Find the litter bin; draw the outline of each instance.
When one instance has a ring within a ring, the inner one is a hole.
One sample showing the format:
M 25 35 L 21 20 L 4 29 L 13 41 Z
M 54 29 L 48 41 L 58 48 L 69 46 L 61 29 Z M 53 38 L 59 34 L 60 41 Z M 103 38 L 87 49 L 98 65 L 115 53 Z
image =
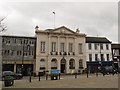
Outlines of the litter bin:
M 60 70 L 51 70 L 51 80 L 58 80 L 58 75 L 59 77 Z
M 4 83 L 5 87 L 10 86 L 12 86 L 14 83 L 14 77 L 10 76 L 5 76 Z
M 51 76 L 51 80 L 58 80 L 58 74 L 56 73 L 52 73 Z

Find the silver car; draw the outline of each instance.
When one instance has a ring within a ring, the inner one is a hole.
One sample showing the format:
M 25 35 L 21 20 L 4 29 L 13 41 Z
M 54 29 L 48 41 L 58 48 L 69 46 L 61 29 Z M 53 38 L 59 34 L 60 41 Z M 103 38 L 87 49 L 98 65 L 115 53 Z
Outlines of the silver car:
M 5 76 L 11 76 L 15 79 L 22 79 L 23 77 L 23 75 L 18 73 L 15 73 L 11 71 L 3 71 L 2 74 L 2 80 L 4 80 Z

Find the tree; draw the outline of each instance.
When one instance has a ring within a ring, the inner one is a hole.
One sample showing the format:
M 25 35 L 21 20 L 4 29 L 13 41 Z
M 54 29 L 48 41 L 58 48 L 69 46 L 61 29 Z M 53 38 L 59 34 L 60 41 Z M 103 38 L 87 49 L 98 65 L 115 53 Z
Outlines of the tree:
M 2 32 L 6 30 L 7 30 L 7 26 L 4 25 L 3 21 L 4 21 L 6 17 L 2 17 L 4 18 L 0 18 L 0 32 Z

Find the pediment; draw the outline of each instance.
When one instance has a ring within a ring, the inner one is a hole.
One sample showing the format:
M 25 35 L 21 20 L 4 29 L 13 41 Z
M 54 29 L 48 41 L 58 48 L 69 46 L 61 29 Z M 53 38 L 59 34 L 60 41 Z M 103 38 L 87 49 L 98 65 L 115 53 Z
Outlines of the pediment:
M 70 34 L 75 34 L 75 32 L 64 26 L 57 28 L 52 31 L 53 32 L 57 33 Z

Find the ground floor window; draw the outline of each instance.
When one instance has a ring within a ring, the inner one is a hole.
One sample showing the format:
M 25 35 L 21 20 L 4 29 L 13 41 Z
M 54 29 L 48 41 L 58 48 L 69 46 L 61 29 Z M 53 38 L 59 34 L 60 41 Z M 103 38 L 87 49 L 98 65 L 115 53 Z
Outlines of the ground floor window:
M 109 55 L 110 54 L 106 54 L 107 61 L 109 61 L 110 60 Z
M 75 69 L 75 60 L 74 59 L 70 59 L 69 64 L 69 69 Z
M 83 69 L 83 60 L 81 58 L 79 61 L 79 69 Z
M 92 61 L 92 54 L 89 54 L 89 61 Z
M 51 62 L 51 69 L 57 69 L 57 60 L 56 59 L 52 59 Z
M 95 54 L 95 61 L 98 61 L 98 54 Z
M 104 54 L 101 54 L 101 61 L 105 61 Z
M 40 70 L 46 69 L 45 68 L 45 59 L 41 59 L 40 62 Z

